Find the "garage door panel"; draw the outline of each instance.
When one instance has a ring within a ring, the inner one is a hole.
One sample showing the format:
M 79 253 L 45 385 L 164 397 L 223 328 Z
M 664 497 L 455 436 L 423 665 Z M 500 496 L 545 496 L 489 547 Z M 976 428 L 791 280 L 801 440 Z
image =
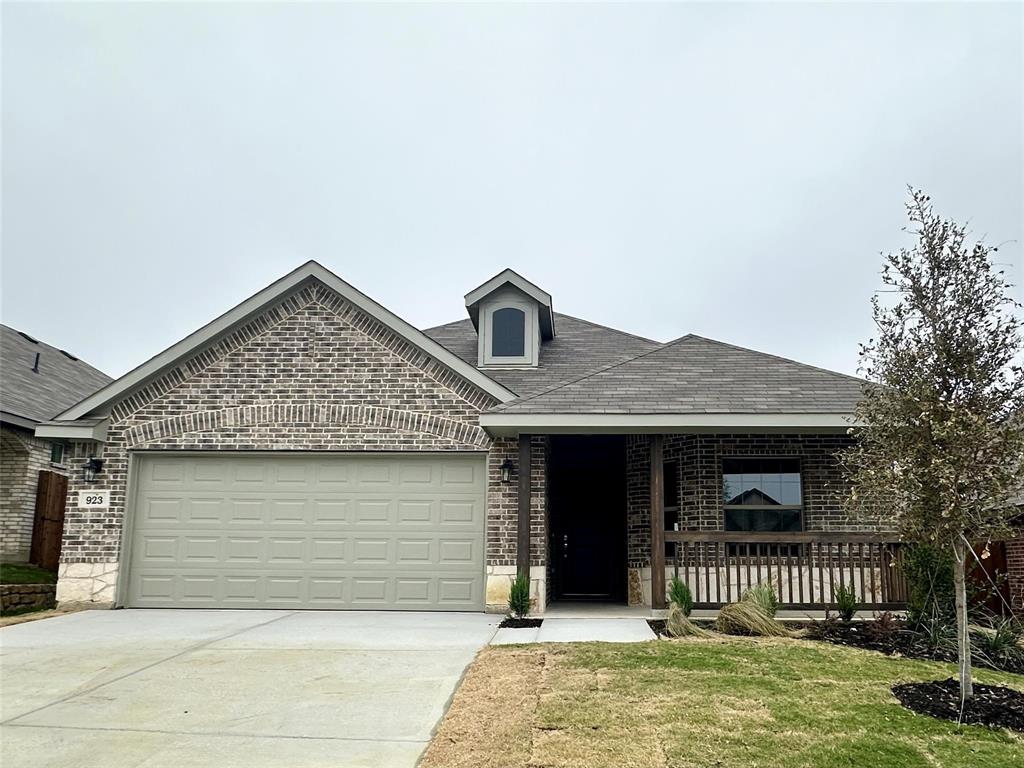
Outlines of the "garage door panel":
M 483 602 L 484 463 L 482 459 L 445 456 L 388 457 L 164 456 L 140 458 L 137 463 L 137 513 L 132 540 L 128 604 L 137 606 L 202 605 L 240 607 L 283 607 L 480 610 Z

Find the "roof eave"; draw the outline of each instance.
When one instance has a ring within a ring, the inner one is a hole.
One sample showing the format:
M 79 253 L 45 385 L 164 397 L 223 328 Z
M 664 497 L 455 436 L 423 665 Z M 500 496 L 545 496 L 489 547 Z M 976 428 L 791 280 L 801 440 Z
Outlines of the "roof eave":
M 852 414 L 830 413 L 728 413 L 660 414 L 655 413 L 633 414 L 624 413 L 604 414 L 533 414 L 485 413 L 480 416 L 480 424 L 491 437 L 504 437 L 522 434 L 576 434 L 599 433 L 605 434 L 722 433 L 742 432 L 776 434 L 814 433 L 821 434 L 844 434 L 857 424 Z
M 51 421 L 38 424 L 35 429 L 35 435 L 39 438 L 97 442 L 101 443 L 106 441 L 109 419 L 86 419 L 78 421 Z
M 553 339 L 556 333 L 552 296 L 510 268 L 506 269 L 465 295 L 465 304 L 470 318 L 475 328 L 479 329 L 479 305 L 481 301 L 494 292 L 505 285 L 512 285 L 537 303 L 543 310 L 540 315 L 541 332 L 544 339 Z

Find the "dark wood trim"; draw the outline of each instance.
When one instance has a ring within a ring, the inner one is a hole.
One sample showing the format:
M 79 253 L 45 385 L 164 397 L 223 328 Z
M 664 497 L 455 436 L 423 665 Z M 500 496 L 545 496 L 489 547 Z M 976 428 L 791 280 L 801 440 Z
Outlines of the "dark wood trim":
M 650 441 L 650 495 L 651 529 L 651 575 L 652 607 L 657 610 L 666 608 L 665 561 L 664 487 L 664 448 L 662 435 L 652 435 Z
M 773 543 L 793 544 L 812 543 L 897 543 L 901 540 L 894 534 L 804 532 L 778 533 L 763 533 L 708 531 L 668 531 L 663 534 L 664 540 L 671 542 L 714 542 L 764 544 Z
M 524 576 L 529 580 L 530 556 L 530 529 L 532 456 L 530 435 L 519 434 L 518 490 L 517 552 L 516 558 L 517 576 Z

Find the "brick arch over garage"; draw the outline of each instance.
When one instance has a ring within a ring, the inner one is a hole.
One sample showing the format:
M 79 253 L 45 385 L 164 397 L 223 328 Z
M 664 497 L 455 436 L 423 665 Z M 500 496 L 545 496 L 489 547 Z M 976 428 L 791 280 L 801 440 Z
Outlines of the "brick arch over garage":
M 133 426 L 125 430 L 125 442 L 131 448 L 191 434 L 279 424 L 308 424 L 326 427 L 359 427 L 391 430 L 440 438 L 470 449 L 484 450 L 490 447 L 490 438 L 478 425 L 430 414 L 363 405 L 309 404 L 296 405 L 278 404 L 256 404 L 222 409 L 188 413 Z

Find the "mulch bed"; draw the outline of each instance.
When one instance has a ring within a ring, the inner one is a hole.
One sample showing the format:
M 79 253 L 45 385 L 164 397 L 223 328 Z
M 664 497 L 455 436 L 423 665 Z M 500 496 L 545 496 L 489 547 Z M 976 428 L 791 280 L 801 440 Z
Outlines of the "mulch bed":
M 522 618 L 506 617 L 499 625 L 500 628 L 535 628 L 541 626 L 543 619 L 533 618 Z
M 957 662 L 956 648 L 937 648 L 927 642 L 921 633 L 909 629 L 904 620 L 886 620 L 842 622 L 838 621 L 787 622 L 789 628 L 803 631 L 803 638 L 877 651 L 889 655 L 897 654 L 909 658 L 948 662 Z M 1024 675 L 1024 658 L 1010 659 L 997 666 L 989 664 L 974 653 L 973 665 Z
M 965 702 L 963 717 L 959 717 L 961 702 L 958 681 L 951 678 L 943 681 L 895 685 L 891 691 L 903 705 L 914 712 L 942 719 L 1024 732 L 1024 693 L 1004 687 L 974 684 L 974 696 Z

